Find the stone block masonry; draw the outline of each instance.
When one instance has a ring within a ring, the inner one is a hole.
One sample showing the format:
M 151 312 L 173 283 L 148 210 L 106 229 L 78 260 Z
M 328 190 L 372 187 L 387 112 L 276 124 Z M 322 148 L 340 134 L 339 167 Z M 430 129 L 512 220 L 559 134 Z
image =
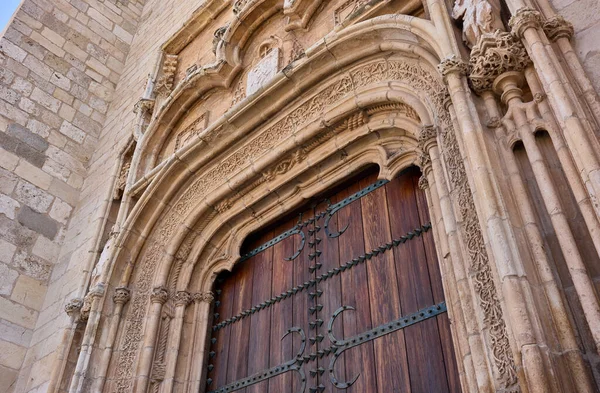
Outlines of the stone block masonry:
M 67 320 L 60 304 L 69 293 L 49 293 L 48 287 L 53 277 L 66 272 L 56 267 L 61 264 L 61 247 L 68 238 L 67 229 L 81 196 L 90 160 L 98 143 L 101 131 L 143 10 L 145 0 L 25 0 L 0 39 L 0 392 L 44 391 L 50 377 L 52 353 L 58 343 L 60 328 Z M 74 264 L 70 278 L 76 283 L 81 267 Z

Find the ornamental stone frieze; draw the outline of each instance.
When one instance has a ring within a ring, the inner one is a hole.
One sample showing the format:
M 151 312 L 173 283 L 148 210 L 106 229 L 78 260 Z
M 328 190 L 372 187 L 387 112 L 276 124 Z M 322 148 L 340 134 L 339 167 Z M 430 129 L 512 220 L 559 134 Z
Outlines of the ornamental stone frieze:
M 215 298 L 215 296 L 213 292 L 202 292 L 198 293 L 193 294 L 193 301 L 197 303 L 205 303 L 212 304 Z
M 180 305 L 186 306 L 192 302 L 192 297 L 189 292 L 185 291 L 179 291 L 175 294 L 174 298 L 175 304 L 179 306 Z
M 496 31 L 495 33 L 482 36 L 479 42 L 472 50 L 470 60 L 470 69 L 469 80 L 473 89 L 478 93 L 491 89 L 495 79 L 502 74 L 509 71 L 522 71 L 531 61 L 524 46 L 519 39 L 512 34 L 500 31 Z

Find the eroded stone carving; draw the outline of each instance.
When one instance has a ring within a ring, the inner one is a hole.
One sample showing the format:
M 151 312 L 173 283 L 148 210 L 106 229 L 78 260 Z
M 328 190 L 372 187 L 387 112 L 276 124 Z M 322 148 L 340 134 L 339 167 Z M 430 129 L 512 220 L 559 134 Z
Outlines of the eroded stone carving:
M 452 17 L 456 20 L 462 20 L 463 24 L 463 40 L 470 49 L 476 45 L 482 35 L 492 33 L 498 30 L 504 30 L 500 15 L 501 6 L 499 0 L 456 0 L 453 8 Z
M 273 168 L 263 173 L 262 175 L 265 181 L 271 181 L 276 177 L 287 172 L 297 164 L 303 161 L 306 157 L 306 153 L 303 149 L 299 149 L 289 158 L 282 161 Z
M 249 72 L 247 77 L 246 96 L 253 94 L 266 84 L 276 75 L 279 70 L 280 48 L 274 47 L 267 53 L 264 56 Z
M 168 291 L 165 287 L 161 286 L 154 288 L 150 297 L 152 302 L 155 303 L 165 304 L 167 302 L 168 298 Z
M 79 298 L 74 298 L 69 301 L 65 306 L 65 312 L 71 317 L 76 313 L 80 311 L 83 305 L 83 299 Z
M 498 31 L 494 33 L 482 36 L 479 42 L 473 49 L 471 53 L 470 64 L 471 69 L 469 78 L 472 88 L 479 93 L 483 91 L 491 89 L 494 81 L 498 76 L 508 71 L 518 71 L 522 70 L 530 63 L 530 59 L 521 41 L 513 35 L 505 32 Z
M 177 69 L 178 63 L 178 55 L 167 54 L 165 57 L 162 71 L 162 75 L 157 82 L 155 88 L 155 94 L 160 97 L 164 97 L 168 96 L 171 92 L 173 88 L 174 79 L 175 73 Z
M 124 287 L 119 287 L 115 289 L 115 293 L 113 296 L 113 300 L 115 303 L 124 305 L 125 304 L 130 300 L 131 296 L 131 292 L 128 288 Z
M 541 25 L 541 14 L 537 11 L 531 8 L 524 7 L 520 9 L 510 18 L 509 22 L 509 26 L 514 34 L 519 37 L 522 38 L 525 31 L 530 28 L 539 28 Z
M 194 138 L 201 134 L 206 128 L 208 124 L 208 112 L 204 112 L 203 114 L 190 125 L 182 131 L 176 136 L 175 150 L 177 150 L 191 142 Z
M 356 12 L 363 6 L 371 0 L 348 0 L 345 2 L 334 11 L 334 19 L 335 25 L 339 25 L 343 23 L 347 19 L 353 15 Z
M 382 112 L 387 112 L 391 111 L 402 114 L 409 118 L 414 120 L 419 123 L 421 120 L 417 112 L 410 106 L 404 103 L 398 102 L 390 102 L 369 107 L 366 111 L 367 115 L 371 115 Z
M 214 293 L 210 292 L 200 292 L 202 293 L 197 293 L 193 295 L 193 301 L 197 303 L 207 303 L 211 304 L 214 300 L 215 298 Z
M 543 28 L 547 36 L 551 41 L 555 41 L 561 38 L 571 39 L 574 34 L 574 28 L 572 24 L 559 15 L 555 15 L 555 16 L 547 20 L 543 24 Z
M 461 59 L 455 55 L 451 55 L 451 56 L 444 58 L 440 63 L 437 68 L 440 73 L 444 78 L 451 73 L 457 73 L 462 76 L 468 74 L 468 65 Z
M 239 15 L 246 7 L 256 2 L 256 0 L 236 0 L 234 3 L 233 7 L 233 11 L 235 15 Z
M 174 299 L 174 301 L 177 306 L 181 305 L 186 306 L 191 303 L 192 299 L 192 298 L 189 292 L 185 291 L 179 291 L 175 294 Z
M 215 30 L 214 34 L 213 43 L 212 41 L 213 46 L 212 50 L 215 55 L 219 44 L 223 39 L 224 36 L 226 32 L 229 27 L 229 24 L 227 24 Z

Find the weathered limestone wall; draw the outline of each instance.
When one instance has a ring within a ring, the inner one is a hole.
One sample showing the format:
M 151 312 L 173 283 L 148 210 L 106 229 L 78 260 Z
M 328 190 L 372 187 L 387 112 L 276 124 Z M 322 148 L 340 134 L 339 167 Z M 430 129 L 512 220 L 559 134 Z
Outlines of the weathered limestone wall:
M 573 24 L 575 32 L 573 41 L 575 49 L 583 64 L 584 68 L 595 87 L 596 91 L 600 91 L 600 48 L 598 44 L 598 40 L 600 36 L 600 18 L 597 17 L 600 13 L 600 2 L 593 0 L 551 0 L 552 5 L 560 15 Z
M 60 251 L 55 268 L 49 283 L 48 292 L 41 310 L 31 345 L 31 349 L 26 366 L 33 365 L 31 375 L 36 379 L 36 383 L 29 383 L 27 387 L 15 390 L 28 392 L 35 386 L 48 381 L 55 354 L 51 352 L 59 343 L 64 328 L 69 325 L 69 319 L 63 308 L 70 299 L 84 296 L 87 283 L 81 280 L 90 267 L 89 263 L 97 258 L 96 247 L 97 236 L 104 219 L 106 202 L 112 199 L 110 191 L 114 181 L 115 167 L 120 151 L 127 144 L 132 133 L 135 116 L 133 112 L 134 105 L 143 93 L 148 75 L 152 73 L 158 58 L 159 48 L 190 16 L 205 0 L 168 1 L 160 0 L 146 0 L 137 34 L 133 38 L 130 51 L 125 64 L 120 66 L 122 73 L 104 122 L 91 153 L 86 177 L 81 188 L 80 198 L 64 236 L 64 245 Z M 24 375 L 29 374 L 28 370 L 23 370 Z
M 25 0 L 0 40 L 0 391 L 30 391 L 37 387 L 43 391 L 51 369 L 52 353 L 60 339 L 57 318 L 62 321 L 63 313 L 57 300 L 73 289 L 67 286 L 61 291 L 51 290 L 46 297 L 47 288 L 64 276 L 72 248 L 82 227 L 78 213 L 72 221 L 73 210 L 78 203 L 88 174 L 87 166 L 97 147 L 116 85 L 120 78 L 145 0 Z M 78 273 L 76 264 L 68 274 L 74 285 Z M 62 244 L 70 245 L 61 252 Z

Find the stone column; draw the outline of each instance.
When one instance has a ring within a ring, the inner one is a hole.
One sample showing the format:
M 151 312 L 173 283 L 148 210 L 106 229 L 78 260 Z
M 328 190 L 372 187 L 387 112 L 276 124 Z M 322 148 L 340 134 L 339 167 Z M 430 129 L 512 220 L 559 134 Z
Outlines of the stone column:
M 586 371 L 587 367 L 581 357 L 577 341 L 570 322 L 567 307 L 563 300 L 561 288 L 556 280 L 545 250 L 544 241 L 537 223 L 535 210 L 531 203 L 526 187 L 513 152 L 510 148 L 506 128 L 502 125 L 501 116 L 496 99 L 493 93 L 489 90 L 480 93 L 485 103 L 487 112 L 491 119 L 499 120 L 495 126 L 501 159 L 506 167 L 511 190 L 522 221 L 523 227 L 538 275 L 545 292 L 557 333 L 561 351 L 564 355 L 569 368 L 573 376 L 578 392 L 594 392 L 592 384 Z
M 212 322 L 211 313 L 212 307 L 214 300 L 214 295 L 211 291 L 210 292 L 197 293 L 193 296 L 194 304 L 194 321 L 195 327 L 193 332 L 192 343 L 190 347 L 190 363 L 188 366 L 188 378 L 186 378 L 186 386 L 185 393 L 198 393 L 202 384 L 206 380 L 205 369 L 206 356 L 208 351 L 207 345 L 211 330 L 210 323 Z
M 600 255 L 600 223 L 597 216 L 590 196 L 585 188 L 569 150 L 565 144 L 563 134 L 557 127 L 556 120 L 546 99 L 535 71 L 531 65 L 525 69 L 525 77 L 546 125 L 547 130 L 552 140 L 553 145 L 564 171 L 574 196 L 581 211 L 584 220 L 591 238 L 596 248 L 596 252 Z
M 106 337 L 106 343 L 104 349 L 102 349 L 101 359 L 98 365 L 97 379 L 94 382 L 92 391 L 101 392 L 103 391 L 108 369 L 114 348 L 114 345 L 121 319 L 123 307 L 131 299 L 131 291 L 125 287 L 119 287 L 115 289 L 115 293 L 113 296 L 113 300 L 115 304 L 113 311 L 113 315 L 108 325 L 108 333 Z
M 155 343 L 160 320 L 161 311 L 163 306 L 168 301 L 168 290 L 164 287 L 160 286 L 153 289 L 151 296 L 151 305 L 148 313 L 142 348 L 136 374 L 136 379 L 133 391 L 137 393 L 146 393 L 149 382 Z
M 441 250 L 440 261 L 442 268 L 445 292 L 447 296 L 448 309 L 453 323 L 452 328 L 456 350 L 460 361 L 459 369 L 465 374 L 461 376 L 463 387 L 469 391 L 492 392 L 492 384 L 489 373 L 475 370 L 474 361 L 481 365 L 487 363 L 484 347 L 481 337 L 475 338 L 480 335 L 476 320 L 469 317 L 474 312 L 471 302 L 465 270 L 463 266 L 456 229 L 456 223 L 442 166 L 440 160 L 437 139 L 437 128 L 433 126 L 424 126 L 419 136 L 419 144 L 424 155 L 421 159 L 421 164 L 423 175 L 419 182 L 419 187 L 427 189 L 433 228 L 439 232 L 436 243 Z
M 564 134 L 568 145 L 579 166 L 589 192 L 595 195 L 600 195 L 600 163 L 593 147 L 597 142 L 594 137 L 585 128 L 577 114 L 576 105 L 563 84 L 567 82 L 562 78 L 557 69 L 555 55 L 550 53 L 545 46 L 540 33 L 541 23 L 540 13 L 530 8 L 520 8 L 514 14 L 509 23 L 514 34 L 522 38 L 526 48 L 537 70 L 554 112 L 562 129 L 566 131 Z
M 47 388 L 48 393 L 53 393 L 57 392 L 60 386 L 60 382 L 62 381 L 67 358 L 69 353 L 76 328 L 79 321 L 80 311 L 83 305 L 83 300 L 80 298 L 74 298 L 65 305 L 65 311 L 68 315 L 70 317 L 69 326 L 63 330 L 63 333 L 60 344 L 57 348 L 58 353 L 57 353 L 50 379 L 50 383 Z
M 593 283 L 588 273 L 565 214 L 563 211 L 558 193 L 554 185 L 549 171 L 545 164 L 543 156 L 537 144 L 527 116 L 522 109 L 522 91 L 520 87 L 523 82 L 523 74 L 516 72 L 505 72 L 496 79 L 493 86 L 497 92 L 502 94 L 502 100 L 507 104 L 518 129 L 525 148 L 545 206 L 548 212 L 572 279 L 591 333 L 597 348 L 600 348 L 600 306 L 595 291 Z
M 175 372 L 178 361 L 179 348 L 181 339 L 185 310 L 192 300 L 191 295 L 185 291 L 178 291 L 175 296 L 175 316 L 170 329 L 167 350 L 165 358 L 165 363 L 166 367 L 165 372 L 165 376 L 162 385 L 161 393 L 171 393 L 173 390 Z
M 69 393 L 78 393 L 82 392 L 85 378 L 93 346 L 94 339 L 99 325 L 100 317 L 99 309 L 105 293 L 104 285 L 98 284 L 96 287 L 92 288 L 84 300 L 84 305 L 81 310 L 82 314 L 86 306 L 86 302 L 89 302 L 89 311 L 86 310 L 87 323 L 82 342 L 75 371 L 69 389 Z
M 571 70 L 571 74 L 581 89 L 584 98 L 590 109 L 591 114 L 595 119 L 597 123 L 600 122 L 600 100 L 596 91 L 582 66 L 581 62 L 573 47 L 571 40 L 574 34 L 573 25 L 567 21 L 560 15 L 554 14 L 545 21 L 542 26 L 545 33 L 549 40 L 555 42 L 562 53 L 566 61 L 566 66 Z M 553 9 L 548 11 L 554 13 Z

